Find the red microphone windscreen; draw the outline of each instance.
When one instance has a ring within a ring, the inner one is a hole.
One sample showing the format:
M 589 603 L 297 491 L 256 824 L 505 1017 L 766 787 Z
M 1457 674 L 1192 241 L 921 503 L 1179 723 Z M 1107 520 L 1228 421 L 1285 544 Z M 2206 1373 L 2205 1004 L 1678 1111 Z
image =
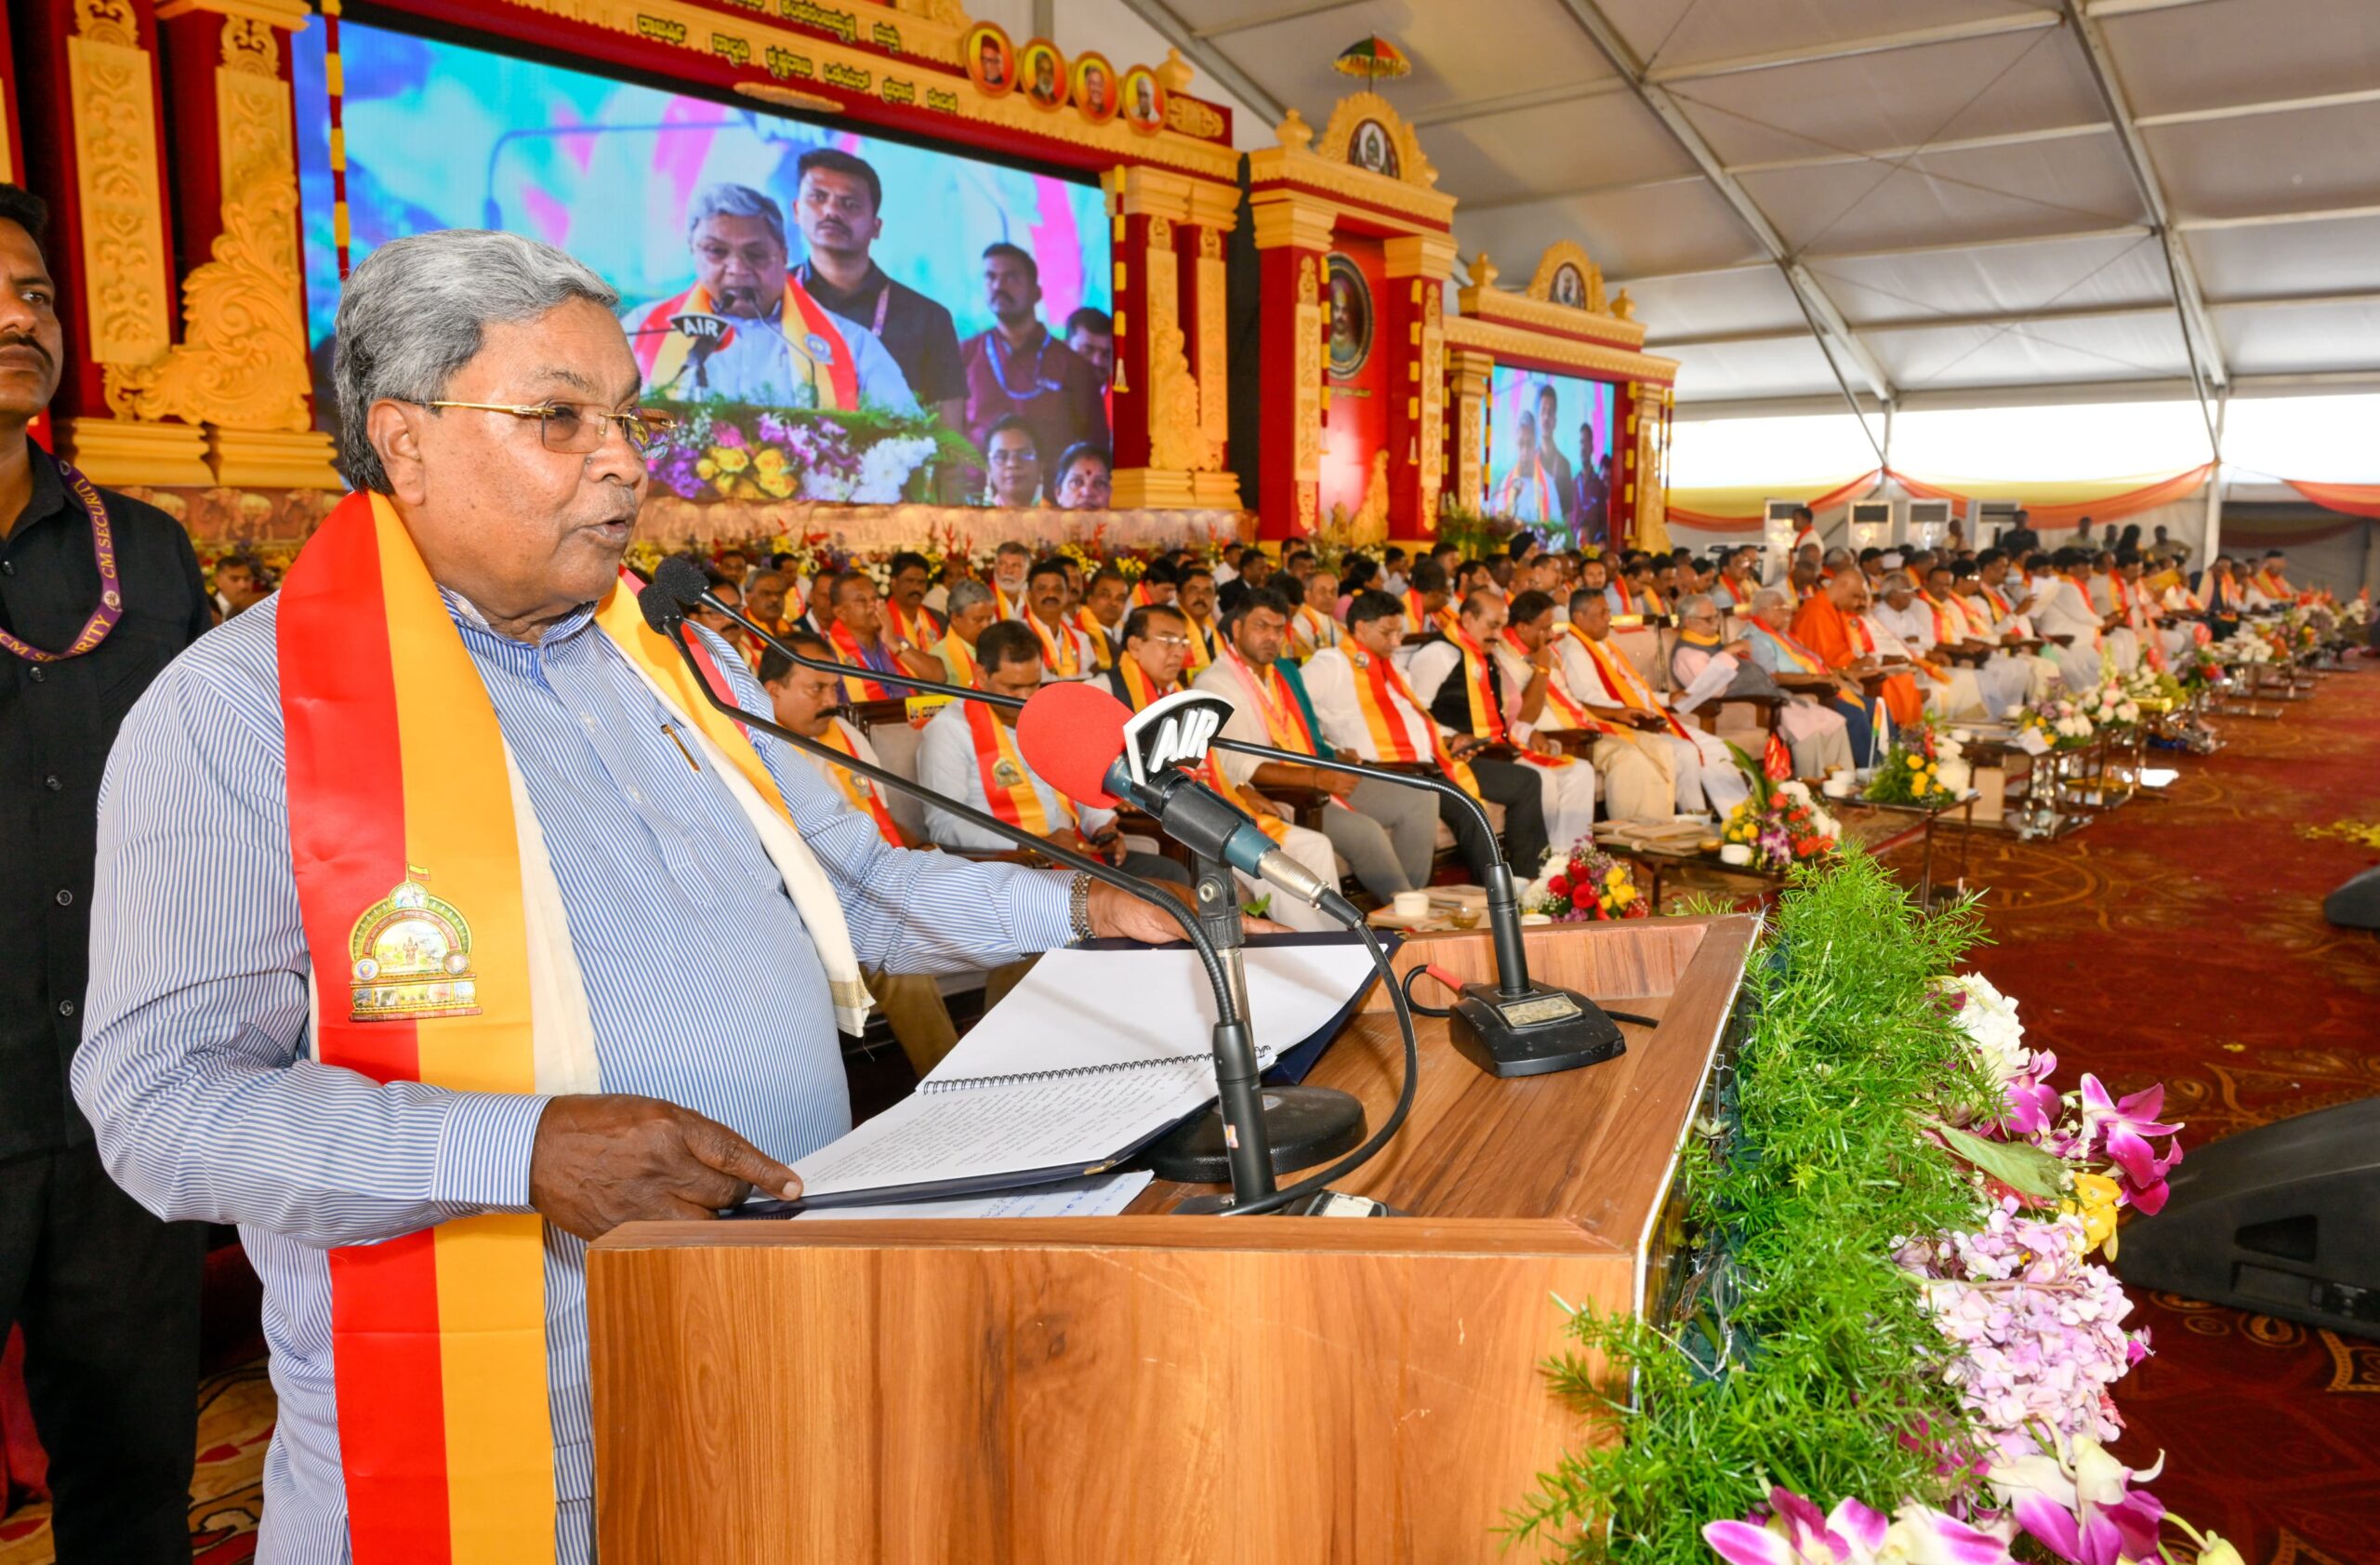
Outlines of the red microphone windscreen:
M 1081 681 L 1048 683 L 1029 698 L 1018 716 L 1016 736 L 1019 749 L 1028 765 L 1054 789 L 1079 802 L 1100 808 L 1114 808 L 1118 801 L 1105 790 L 1104 780 L 1111 764 L 1123 753 L 1123 727 L 1132 712 L 1109 692 Z

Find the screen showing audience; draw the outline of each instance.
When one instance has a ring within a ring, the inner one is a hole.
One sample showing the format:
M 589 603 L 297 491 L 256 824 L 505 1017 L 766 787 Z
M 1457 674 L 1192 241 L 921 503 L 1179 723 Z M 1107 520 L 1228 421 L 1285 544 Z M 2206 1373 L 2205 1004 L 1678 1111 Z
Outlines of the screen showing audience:
M 1580 542 L 1601 535 L 1613 479 L 1614 387 L 1610 383 L 1498 365 L 1491 374 L 1488 511 Z
M 677 424 L 646 454 L 656 493 L 694 500 L 1045 505 L 1105 489 L 1112 351 L 1109 242 L 1096 187 L 744 106 L 668 92 L 463 46 L 350 23 L 341 37 L 351 266 L 390 238 L 449 227 L 501 228 L 565 248 L 619 293 L 616 312 L 644 376 L 643 405 L 674 414 Z M 320 406 L 335 418 L 327 380 L 338 283 L 326 124 L 319 109 L 299 113 L 308 310 Z M 321 28 L 299 34 L 296 91 L 300 106 L 326 103 Z

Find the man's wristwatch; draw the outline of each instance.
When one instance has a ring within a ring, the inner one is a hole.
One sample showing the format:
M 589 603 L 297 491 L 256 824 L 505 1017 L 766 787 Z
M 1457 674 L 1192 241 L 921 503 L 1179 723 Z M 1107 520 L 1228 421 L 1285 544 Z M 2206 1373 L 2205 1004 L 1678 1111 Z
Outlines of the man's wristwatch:
M 1096 936 L 1090 916 L 1089 903 L 1093 879 L 1086 872 L 1078 871 L 1072 877 L 1069 898 L 1069 918 L 1073 935 L 1076 940 L 1088 940 Z

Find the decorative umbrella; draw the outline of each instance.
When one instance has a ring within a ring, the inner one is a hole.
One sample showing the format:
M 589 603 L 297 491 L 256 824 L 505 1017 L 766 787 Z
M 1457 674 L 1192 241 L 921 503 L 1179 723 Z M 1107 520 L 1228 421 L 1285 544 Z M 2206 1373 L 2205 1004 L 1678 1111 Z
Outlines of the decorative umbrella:
M 1411 72 L 1409 59 L 1388 39 L 1376 34 L 1367 37 L 1341 51 L 1333 64 L 1337 71 L 1375 83 L 1382 78 L 1404 77 Z

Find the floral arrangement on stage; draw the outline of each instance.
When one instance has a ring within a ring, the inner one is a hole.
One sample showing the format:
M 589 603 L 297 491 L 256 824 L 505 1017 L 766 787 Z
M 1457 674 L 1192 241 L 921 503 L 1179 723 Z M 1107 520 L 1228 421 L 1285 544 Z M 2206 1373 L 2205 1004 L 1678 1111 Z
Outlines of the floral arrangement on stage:
M 2186 694 L 2219 686 L 2225 680 L 2224 663 L 2214 643 L 2192 643 L 2179 660 L 2174 671 L 2180 688 Z
M 1841 836 L 1840 823 L 1822 807 L 1806 784 L 1789 776 L 1779 776 L 1730 743 L 1736 763 L 1751 784 L 1750 795 L 1731 810 L 1721 828 L 1722 842 L 1750 846 L 1752 867 L 1775 872 L 1834 852 Z
M 1959 737 L 1931 720 L 1914 729 L 1897 730 L 1892 746 L 1864 792 L 1868 802 L 1934 806 L 1952 802 L 1965 793 L 1972 780 L 1972 765 L 1964 760 L 1964 745 Z
M 2123 682 L 2122 690 L 2136 705 L 2148 711 L 2162 710 L 2180 701 L 2186 693 L 2178 672 L 2156 667 L 2145 660 Z
M 2120 676 L 2109 676 L 2096 688 L 2074 697 L 2074 702 L 2082 716 L 2091 722 L 2095 729 L 2119 733 L 2125 732 L 2137 725 L 2141 717 L 2140 709 Z
M 1549 853 L 1543 872 L 1523 888 L 1518 898 L 1523 911 L 1544 914 L 1558 922 L 1604 922 L 1649 916 L 1651 908 L 1635 882 L 1632 866 L 1593 847 L 1592 839 L 1581 839 L 1566 852 Z
M 2074 749 L 2089 744 L 2096 725 L 2076 699 L 2054 696 L 2022 709 L 2017 717 L 2017 727 L 2041 734 L 2054 749 Z
M 2276 661 L 2276 649 L 2270 641 L 2253 627 L 2243 625 L 2231 637 L 2214 643 L 2208 650 L 2225 668 L 2268 665 Z
M 2112 1253 L 2118 1210 L 2156 1211 L 2179 1151 L 2157 1086 L 2119 1098 L 2087 1074 L 2069 1094 L 2050 1085 L 2055 1058 L 2028 1049 L 2014 1002 L 1978 976 L 1949 974 L 1981 929 L 1972 902 L 1927 916 L 1873 859 L 1859 854 L 1795 871 L 1776 913 L 1768 960 L 1747 972 L 1751 1023 L 1720 1110 L 1681 1167 L 1690 1280 L 1676 1321 L 1576 1310 L 1567 1322 L 1576 1346 L 1552 1366 L 1557 1395 L 1618 1433 L 1620 1442 L 1569 1453 L 1510 1517 L 1511 1541 L 1555 1545 L 1568 1560 L 1650 1565 L 2010 1565 L 2017 1556 L 2087 1565 L 2155 1565 L 2166 1526 L 2194 1541 L 2202 1565 L 2239 1565 L 2230 1545 L 2172 1517 L 2145 1487 L 2159 1469 L 2128 1470 L 2105 1449 L 2122 1426 L 2109 1390 L 2149 1351 L 2120 1286 L 2094 1253 Z
M 647 456 L 654 481 L 668 492 L 691 500 L 806 500 L 833 503 L 886 504 L 922 497 L 936 464 L 962 465 L 975 458 L 972 444 L 931 417 L 892 415 L 875 410 L 846 412 L 809 411 L 789 418 L 775 408 L 707 401 L 668 407 L 679 421 Z

